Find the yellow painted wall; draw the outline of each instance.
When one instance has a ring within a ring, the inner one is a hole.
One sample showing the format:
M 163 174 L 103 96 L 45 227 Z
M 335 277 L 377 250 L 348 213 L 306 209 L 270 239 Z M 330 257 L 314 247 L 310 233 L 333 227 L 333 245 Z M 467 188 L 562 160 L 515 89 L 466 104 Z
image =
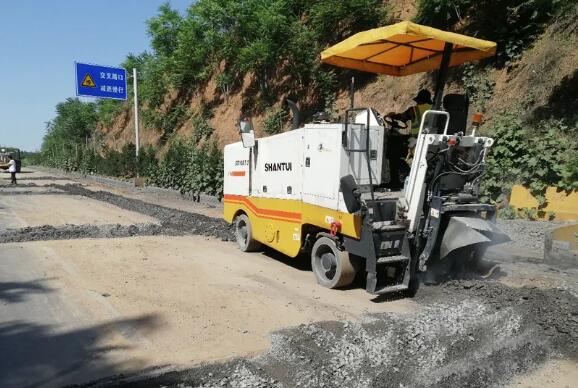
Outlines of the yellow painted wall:
M 551 212 L 555 213 L 555 220 L 578 220 L 578 191 L 567 192 L 562 190 L 558 191 L 556 187 L 549 187 L 546 191 L 546 196 L 547 206 L 541 210 L 546 214 L 541 218 L 547 218 L 547 213 Z M 538 201 L 534 198 L 528 189 L 520 185 L 515 185 L 512 189 L 510 200 L 510 205 L 517 209 L 537 209 L 539 205 Z
M 556 228 L 552 233 L 552 240 L 565 241 L 569 243 L 572 250 L 578 251 L 578 224 L 574 224 Z

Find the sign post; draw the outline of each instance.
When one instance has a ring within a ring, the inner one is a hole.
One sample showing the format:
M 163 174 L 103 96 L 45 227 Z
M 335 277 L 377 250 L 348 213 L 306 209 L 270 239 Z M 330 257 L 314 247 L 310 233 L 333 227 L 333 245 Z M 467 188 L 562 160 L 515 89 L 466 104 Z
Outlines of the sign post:
M 94 97 L 108 99 L 127 100 L 127 74 L 124 68 L 105 66 L 75 62 L 76 78 L 76 96 Z M 135 133 L 136 163 L 137 168 L 135 183 L 140 182 L 138 175 L 138 161 L 140 144 L 139 133 L 139 114 L 137 76 L 137 70 L 133 67 L 133 72 Z
M 138 161 L 140 144 L 139 135 L 139 111 L 138 98 L 137 75 L 137 69 L 133 68 L 134 103 L 135 130 L 135 142 L 136 148 L 137 166 L 137 170 L 138 168 Z M 136 175 L 138 176 L 138 170 Z

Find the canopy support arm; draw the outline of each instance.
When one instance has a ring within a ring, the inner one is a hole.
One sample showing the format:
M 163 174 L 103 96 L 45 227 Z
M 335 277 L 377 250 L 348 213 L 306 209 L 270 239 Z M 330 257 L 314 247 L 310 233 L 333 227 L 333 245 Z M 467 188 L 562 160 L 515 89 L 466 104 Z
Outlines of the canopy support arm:
M 453 48 L 453 44 L 446 42 L 444 48 L 444 50 L 440 67 L 438 71 L 435 89 L 434 101 L 432 109 L 435 110 L 440 110 L 442 103 L 443 93 L 447 77 L 449 66 L 450 61 Z

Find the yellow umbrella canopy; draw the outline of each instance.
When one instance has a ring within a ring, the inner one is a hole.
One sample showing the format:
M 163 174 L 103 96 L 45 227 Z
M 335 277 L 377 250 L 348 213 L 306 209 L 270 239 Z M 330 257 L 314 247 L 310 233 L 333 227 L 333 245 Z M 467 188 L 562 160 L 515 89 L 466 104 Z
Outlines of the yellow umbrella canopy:
M 451 56 L 449 60 L 449 67 L 495 55 L 497 43 L 444 31 L 406 21 L 392 25 L 361 32 L 321 52 L 321 61 L 335 66 L 359 70 L 367 72 L 388 74 L 394 76 L 404 76 L 439 69 L 442 64 L 442 60 L 445 48 L 451 47 Z

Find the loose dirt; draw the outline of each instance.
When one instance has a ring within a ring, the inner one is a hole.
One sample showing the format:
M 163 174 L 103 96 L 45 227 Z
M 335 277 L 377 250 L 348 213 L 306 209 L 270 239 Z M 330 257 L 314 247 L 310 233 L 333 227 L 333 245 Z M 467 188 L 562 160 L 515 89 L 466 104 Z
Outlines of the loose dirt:
M 249 359 L 238 359 L 219 365 L 206 365 L 191 369 L 133 381 L 124 381 L 122 386 L 190 386 L 213 387 L 217 386 L 238 387 L 246 386 L 269 387 L 437 387 L 460 386 L 502 386 L 508 384 L 517 375 L 533 370 L 552 358 L 564 357 L 575 360 L 578 356 L 578 300 L 563 290 L 512 289 L 492 281 L 452 281 L 440 287 L 428 287 L 420 292 L 416 301 L 422 306 L 411 313 L 399 314 L 370 314 L 357 321 L 328 321 L 302 325 L 272 334 L 272 348 L 264 355 Z M 121 381 L 111 381 L 112 386 Z
M 232 245 L 198 236 L 184 237 L 138 237 L 129 239 L 57 241 L 27 244 L 42 250 L 47 269 L 54 279 L 46 284 L 54 289 L 77 289 L 77 303 L 86 305 L 92 314 L 102 319 L 122 319 L 144 314 L 156 316 L 158 324 L 155 331 L 147 335 L 148 344 L 142 353 L 139 349 L 127 352 L 127 356 L 137 356 L 152 365 L 186 365 L 203 361 L 224 359 L 261 353 L 270 346 L 269 333 L 282 328 L 320 320 L 355 319 L 364 313 L 412 311 L 416 304 L 409 299 L 387 304 L 373 304 L 362 289 L 358 289 L 336 295 L 330 290 L 317 287 L 310 272 L 301 270 L 262 254 L 249 254 L 239 261 L 238 250 Z
M 509 386 L 519 388 L 571 388 L 575 387 L 578 380 L 578 369 L 575 363 L 565 360 L 550 360 L 537 369 L 525 375 L 518 376 L 512 380 Z

